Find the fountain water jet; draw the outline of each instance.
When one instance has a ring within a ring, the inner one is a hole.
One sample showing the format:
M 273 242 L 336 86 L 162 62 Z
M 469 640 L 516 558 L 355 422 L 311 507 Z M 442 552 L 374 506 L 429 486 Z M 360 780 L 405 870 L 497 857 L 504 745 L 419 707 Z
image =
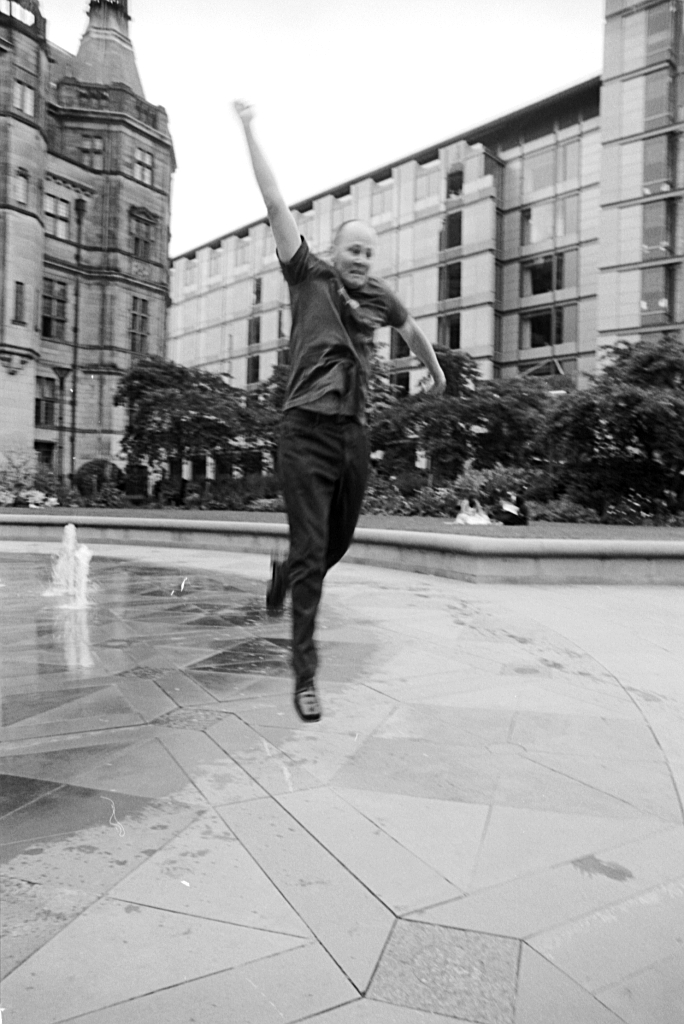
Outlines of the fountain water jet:
M 54 596 L 64 594 L 72 598 L 69 608 L 84 608 L 88 606 L 87 596 L 89 577 L 89 566 L 93 553 L 84 545 L 78 544 L 75 524 L 67 524 L 64 528 L 62 546 L 53 566 L 52 581 L 44 596 Z

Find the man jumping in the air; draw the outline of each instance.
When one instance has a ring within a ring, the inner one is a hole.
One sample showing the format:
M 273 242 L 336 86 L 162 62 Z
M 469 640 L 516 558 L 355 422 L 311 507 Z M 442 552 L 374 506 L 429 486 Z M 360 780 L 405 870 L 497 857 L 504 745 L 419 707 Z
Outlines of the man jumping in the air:
M 273 561 L 266 606 L 271 614 L 281 614 L 288 587 L 292 591 L 294 702 L 298 715 L 305 721 L 319 720 L 321 712 L 314 683 L 317 662 L 314 628 L 325 573 L 342 558 L 351 543 L 361 507 L 368 473 L 370 451 L 365 411 L 374 328 L 392 325 L 430 372 L 436 393 L 444 391 L 445 378 L 432 346 L 396 296 L 383 281 L 369 274 L 378 239 L 372 227 L 356 219 L 343 223 L 335 233 L 330 264 L 312 254 L 281 194 L 271 170 L 253 133 L 254 110 L 248 105 L 237 101 L 234 107 L 242 123 L 258 187 L 264 199 L 281 266 L 290 291 L 292 322 L 290 342 L 290 367 L 278 451 L 278 465 L 289 524 L 291 549 L 285 562 Z

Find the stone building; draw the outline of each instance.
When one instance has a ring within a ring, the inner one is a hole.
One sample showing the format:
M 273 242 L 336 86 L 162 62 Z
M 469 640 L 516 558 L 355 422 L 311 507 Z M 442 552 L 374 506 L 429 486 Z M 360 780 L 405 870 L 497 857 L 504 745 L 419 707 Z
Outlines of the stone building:
M 168 245 L 171 178 L 175 164 L 165 109 L 146 102 L 129 36 L 128 0 L 90 0 L 87 27 L 76 56 L 50 43 L 37 0 L 0 0 L 0 452 L 36 450 L 41 462 L 66 475 L 90 458 L 117 458 L 124 412 L 112 405 L 118 378 L 140 352 L 163 353 L 168 295 Z
M 530 374 L 553 377 L 561 388 L 580 383 L 595 367 L 602 344 L 680 329 L 684 315 L 681 284 L 682 222 L 676 215 L 684 183 L 684 160 L 675 158 L 684 122 L 682 0 L 607 0 L 603 75 L 419 152 L 295 204 L 296 218 L 313 251 L 326 254 L 338 223 L 352 217 L 371 221 L 380 238 L 375 272 L 386 278 L 416 317 L 432 344 L 473 354 L 485 378 Z M 261 219 L 204 244 L 172 260 L 168 355 L 179 362 L 229 374 L 242 387 L 269 376 L 275 363 L 287 360 L 288 309 L 286 292 L 266 223 Z M 424 373 L 398 337 L 387 328 L 376 336 L 400 385 L 412 391 Z

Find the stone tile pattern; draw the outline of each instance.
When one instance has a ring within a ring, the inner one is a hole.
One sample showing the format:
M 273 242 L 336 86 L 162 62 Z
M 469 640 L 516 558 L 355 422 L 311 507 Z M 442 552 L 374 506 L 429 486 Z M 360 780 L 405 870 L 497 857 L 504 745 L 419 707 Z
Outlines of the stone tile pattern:
M 0 790 L 4 1006 L 8 1020 L 37 1024 L 169 1021 L 265 1024 L 311 1020 L 324 1024 L 427 1024 L 452 1019 L 473 1024 L 680 1024 L 684 1017 L 684 829 L 682 824 L 684 599 L 675 590 L 608 593 L 590 588 L 473 588 L 454 582 L 340 565 L 331 575 L 319 624 L 324 719 L 304 728 L 290 708 L 289 617 L 274 622 L 263 614 L 264 557 L 162 550 L 93 559 L 89 608 L 78 610 L 48 594 L 50 557 L 4 554 L 0 543 Z

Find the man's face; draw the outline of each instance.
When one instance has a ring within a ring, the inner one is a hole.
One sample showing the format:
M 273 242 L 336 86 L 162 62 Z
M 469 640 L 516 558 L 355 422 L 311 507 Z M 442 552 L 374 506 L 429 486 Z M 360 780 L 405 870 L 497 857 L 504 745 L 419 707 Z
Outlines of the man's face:
M 340 275 L 344 284 L 351 289 L 357 289 L 363 286 L 368 278 L 375 253 L 377 244 L 377 236 L 371 227 L 361 222 L 352 222 L 344 227 L 343 231 L 333 250 L 333 265 Z

